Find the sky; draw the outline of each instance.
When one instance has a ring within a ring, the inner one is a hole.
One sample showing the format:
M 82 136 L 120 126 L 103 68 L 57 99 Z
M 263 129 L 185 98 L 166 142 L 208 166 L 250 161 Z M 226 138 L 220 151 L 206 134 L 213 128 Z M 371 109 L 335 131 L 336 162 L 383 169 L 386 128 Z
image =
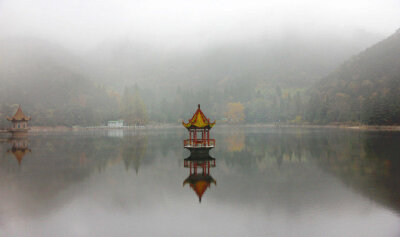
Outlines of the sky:
M 307 0 L 296 1 L 290 0 L 272 0 L 268 1 L 252 0 L 204 0 L 200 1 L 184 0 L 134 0 L 130 1 L 112 0 L 0 0 L 0 38 L 20 36 L 30 36 L 54 40 L 68 47 L 74 48 L 87 49 L 93 48 L 106 41 L 119 40 L 130 40 L 147 43 L 155 46 L 170 47 L 199 48 L 214 44 L 235 43 L 247 43 L 270 40 L 278 40 L 282 37 L 293 34 L 304 38 L 315 37 L 328 37 L 333 34 L 345 36 L 359 31 L 380 35 L 384 38 L 391 34 L 400 27 L 400 0 L 337 0 L 333 1 Z

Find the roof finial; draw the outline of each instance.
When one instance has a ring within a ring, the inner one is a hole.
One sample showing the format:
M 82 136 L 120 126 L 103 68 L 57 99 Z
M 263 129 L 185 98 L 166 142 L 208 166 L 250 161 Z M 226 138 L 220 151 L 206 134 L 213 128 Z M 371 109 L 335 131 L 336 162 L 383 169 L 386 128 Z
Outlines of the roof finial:
M 198 108 L 200 109 L 200 104 L 198 104 Z

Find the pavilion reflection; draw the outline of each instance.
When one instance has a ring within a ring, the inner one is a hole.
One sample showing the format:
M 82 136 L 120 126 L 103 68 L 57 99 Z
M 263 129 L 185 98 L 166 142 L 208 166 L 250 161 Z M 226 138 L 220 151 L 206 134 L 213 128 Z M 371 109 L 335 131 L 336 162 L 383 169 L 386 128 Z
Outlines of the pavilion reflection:
M 11 148 L 6 152 L 11 153 L 12 153 L 18 162 L 18 165 L 21 165 L 23 159 L 26 154 L 31 152 L 31 149 L 29 149 L 29 142 L 27 138 L 18 138 L 12 137 L 8 139 L 8 144 L 9 142 L 11 144 Z
M 184 159 L 184 167 L 189 169 L 189 176 L 184 180 L 183 185 L 189 184 L 199 198 L 199 202 L 201 202 L 203 196 L 207 189 L 211 187 L 211 183 L 212 184 L 216 185 L 216 181 L 210 174 L 210 168 L 216 167 L 215 158 L 211 157 L 208 153 L 192 153 L 188 158 Z

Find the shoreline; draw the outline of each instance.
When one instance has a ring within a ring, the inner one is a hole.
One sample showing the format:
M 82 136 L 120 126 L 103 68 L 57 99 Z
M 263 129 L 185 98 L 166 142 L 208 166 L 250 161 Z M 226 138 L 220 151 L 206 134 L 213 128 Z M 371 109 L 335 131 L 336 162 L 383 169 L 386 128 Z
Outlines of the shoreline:
M 342 124 L 334 125 L 313 125 L 307 124 L 301 125 L 281 124 L 282 125 L 268 124 L 248 124 L 243 126 L 248 127 L 267 127 L 288 128 L 316 128 L 337 129 L 346 129 L 351 130 L 372 131 L 400 131 L 400 125 L 389 125 L 391 126 L 385 125 L 346 125 Z
M 306 124 L 302 125 L 282 124 L 279 125 L 275 124 L 221 124 L 217 127 L 229 127 L 233 126 L 255 128 L 259 127 L 284 128 L 318 128 L 341 129 L 355 130 L 366 131 L 400 131 L 400 125 L 381 126 L 383 125 L 346 125 L 342 124 L 328 125 L 314 125 Z M 41 132 L 61 132 L 72 131 L 95 130 L 132 130 L 132 128 L 105 128 L 85 127 L 73 126 L 75 127 L 59 126 L 50 127 L 44 126 L 31 126 L 30 132 L 34 133 Z M 148 125 L 144 127 L 138 128 L 138 130 L 157 129 L 175 128 L 179 128 L 182 126 L 179 124 L 159 124 L 155 125 Z

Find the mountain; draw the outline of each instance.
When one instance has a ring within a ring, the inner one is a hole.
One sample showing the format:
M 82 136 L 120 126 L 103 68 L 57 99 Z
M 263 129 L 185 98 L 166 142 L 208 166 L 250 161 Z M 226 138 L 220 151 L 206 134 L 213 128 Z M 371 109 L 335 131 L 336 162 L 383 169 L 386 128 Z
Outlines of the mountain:
M 317 123 L 348 122 L 359 122 L 367 124 L 382 125 L 400 124 L 400 29 L 398 31 L 386 39 L 367 49 L 358 55 L 353 57 L 314 86 L 311 91 L 311 97 L 306 114 L 309 121 Z
M 378 35 L 361 32 L 355 32 L 346 37 L 337 35 L 309 37 L 300 36 L 294 33 L 285 35 L 280 39 L 267 39 L 253 42 L 239 43 L 216 43 L 201 49 L 174 48 L 170 49 L 153 47 L 145 43 L 137 42 L 132 40 L 108 41 L 100 45 L 87 54 L 87 61 L 91 67 L 91 76 L 106 84 L 115 85 L 115 78 L 119 81 L 121 85 L 131 85 L 136 82 L 146 87 L 157 85 L 162 87 L 174 85 L 180 85 L 186 88 L 226 87 L 226 85 L 243 81 L 255 84 L 263 82 L 284 87 L 307 87 L 330 72 L 348 57 L 359 52 L 380 39 Z
M 255 122 L 259 123 L 281 121 L 302 121 L 304 98 L 302 91 L 328 73 L 346 58 L 376 41 L 379 36 L 362 32 L 357 32 L 346 36 L 335 35 L 314 37 L 310 36 L 300 36 L 294 33 L 284 36 L 278 40 L 266 39 L 253 42 L 224 44 L 218 43 L 200 48 L 164 48 L 132 40 L 119 40 L 105 42 L 85 52 L 66 49 L 61 45 L 41 39 L 19 38 L 0 39 L 0 118 L 13 113 L 18 104 L 22 104 L 24 112 L 32 117 L 32 125 L 91 125 L 102 124 L 108 120 L 121 118 L 120 104 L 124 88 L 136 88 L 144 109 L 150 122 L 176 122 L 183 118 L 189 117 L 193 107 L 200 103 L 210 117 L 220 120 L 226 117 L 229 104 L 236 105 L 244 110 L 245 116 L 244 122 L 251 123 Z M 7 121 L 0 119 L 0 127 L 7 126 Z
M 30 39 L 18 38 L 20 39 L 1 40 L 0 45 L 0 84 L 0 116 L 4 118 L 7 115 L 11 115 L 14 111 L 16 104 L 22 104 L 23 110 L 33 118 L 32 124 L 39 125 L 68 125 L 100 123 L 110 116 L 108 111 L 112 111 L 111 108 L 115 108 L 115 100 L 109 97 L 104 89 L 88 79 L 82 72 L 85 65 L 80 59 L 59 45 L 36 39 Z M 6 121 L 0 119 L 0 126 L 7 126 Z

